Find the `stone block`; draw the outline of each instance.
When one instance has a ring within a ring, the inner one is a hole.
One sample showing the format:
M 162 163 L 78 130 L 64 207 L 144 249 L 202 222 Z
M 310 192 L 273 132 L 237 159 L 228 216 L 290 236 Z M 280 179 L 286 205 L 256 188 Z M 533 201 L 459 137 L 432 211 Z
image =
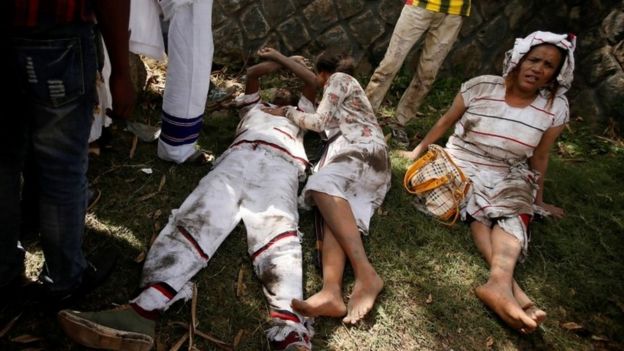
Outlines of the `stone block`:
M 385 28 L 384 24 L 379 20 L 376 17 L 371 10 L 367 10 L 362 14 L 356 17 L 349 22 L 349 26 L 352 35 L 359 44 L 363 47 L 369 47 L 367 46 L 383 35 Z
M 217 27 L 221 25 L 227 18 L 225 12 L 221 6 L 217 3 L 215 3 L 214 5 L 213 3 L 212 19 L 212 23 L 213 27 Z
M 364 7 L 364 0 L 337 0 L 336 4 L 340 18 L 348 18 L 353 16 L 360 12 Z
M 311 40 L 310 36 L 302 20 L 298 17 L 294 17 L 289 19 L 278 27 L 277 30 L 286 46 L 290 51 L 294 51 L 300 48 Z
M 332 0 L 315 0 L 303 10 L 304 15 L 310 26 L 313 31 L 319 32 L 324 30 L 336 23 L 338 19 L 336 10 Z
M 270 28 L 261 11 L 258 5 L 253 5 L 244 11 L 241 17 L 241 21 L 243 25 L 243 30 L 247 38 L 251 40 L 259 39 L 264 37 L 269 33 Z
M 614 57 L 623 68 L 624 66 L 624 39 L 617 44 L 613 47 L 613 51 L 612 52 Z
M 405 5 L 405 1 L 401 0 L 382 0 L 379 4 L 377 12 L 378 12 L 380 16 L 386 23 L 394 25 L 398 19 L 399 16 L 402 10 Z
M 609 118 L 613 118 L 620 123 L 624 122 L 624 72 L 621 71 L 605 79 L 602 84 L 598 87 L 597 92 L 600 100 L 605 111 L 605 117 Z
M 227 14 L 232 14 L 238 11 L 250 2 L 250 0 L 216 0 L 218 5 L 220 5 Z
M 227 65 L 235 62 L 239 64 L 244 56 L 243 53 L 243 38 L 241 30 L 235 22 L 231 20 L 227 20 L 221 27 L 213 30 L 213 34 L 215 46 L 215 53 L 213 61 L 218 64 Z
M 508 34 L 508 23 L 505 18 L 505 17 L 501 15 L 492 20 L 482 28 L 477 34 L 477 38 L 484 47 L 489 49 L 498 46 L 505 38 Z
M 606 16 L 602 22 L 601 26 L 601 30 L 604 36 L 611 44 L 615 44 L 623 39 L 624 39 L 624 2 L 622 5 L 614 7 L 610 13 Z
M 612 47 L 607 45 L 589 55 L 587 59 L 583 61 L 583 65 L 580 67 L 588 81 L 589 85 L 594 86 L 607 77 L 617 72 L 622 70 L 620 65 L 613 54 Z
M 295 12 L 295 8 L 290 0 L 282 0 L 278 1 L 272 0 L 262 0 L 262 7 L 264 11 L 265 17 L 268 23 L 271 27 L 275 27 L 281 23 L 286 19 L 290 18 Z
M 341 26 L 339 25 L 332 28 L 321 35 L 317 40 L 321 48 L 325 49 L 326 48 L 340 49 L 346 52 L 350 53 L 352 48 L 352 42 L 348 36 L 346 30 Z

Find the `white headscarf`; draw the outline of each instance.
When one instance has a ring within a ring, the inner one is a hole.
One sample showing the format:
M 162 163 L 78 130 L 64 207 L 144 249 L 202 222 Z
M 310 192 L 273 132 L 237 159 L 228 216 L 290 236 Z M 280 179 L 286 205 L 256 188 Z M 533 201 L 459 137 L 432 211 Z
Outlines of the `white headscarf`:
M 524 38 L 517 38 L 513 48 L 506 53 L 503 65 L 503 77 L 506 77 L 518 64 L 522 58 L 530 51 L 532 47 L 545 43 L 552 44 L 562 49 L 567 52 L 566 57 L 562 58 L 564 62 L 560 72 L 556 79 L 560 86 L 555 94 L 560 95 L 564 93 L 570 88 L 573 79 L 574 63 L 574 57 L 573 53 L 576 46 L 576 37 L 572 34 L 557 34 L 550 32 L 536 31 Z

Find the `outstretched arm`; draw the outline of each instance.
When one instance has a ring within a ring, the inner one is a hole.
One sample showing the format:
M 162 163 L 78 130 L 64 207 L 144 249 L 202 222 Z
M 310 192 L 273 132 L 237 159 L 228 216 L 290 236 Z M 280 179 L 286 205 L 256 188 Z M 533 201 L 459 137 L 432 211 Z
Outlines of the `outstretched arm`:
M 420 156 L 427 149 L 429 145 L 436 142 L 439 138 L 443 136 L 446 131 L 459 120 L 466 110 L 466 107 L 461 94 L 457 94 L 452 105 L 449 109 L 436 123 L 430 130 L 419 144 L 410 152 L 402 152 L 401 155 L 407 158 L 413 160 Z
M 248 68 L 246 72 L 246 81 L 245 94 L 252 94 L 258 92 L 260 89 L 260 84 L 259 77 L 275 72 L 281 68 L 281 64 L 271 61 L 266 61 L 257 64 Z
M 533 155 L 529 160 L 529 164 L 532 169 L 540 173 L 540 176 L 538 180 L 538 184 L 539 188 L 536 195 L 535 204 L 543 208 L 552 214 L 556 218 L 562 218 L 565 214 L 563 209 L 550 204 L 547 204 L 543 202 L 544 181 L 548 166 L 550 149 L 563 130 L 565 125 L 549 128 L 543 135 L 538 145 L 534 151 Z
M 130 0 L 125 0 L 121 1 L 97 0 L 95 4 L 96 16 L 109 54 L 111 65 L 111 74 L 109 82 L 112 97 L 113 107 L 113 115 L 117 117 L 126 118 L 131 117 L 131 113 L 134 106 L 135 94 L 130 78 L 129 71 L 129 22 Z
M 265 47 L 258 51 L 258 56 L 262 58 L 267 59 L 280 64 L 282 66 L 291 71 L 305 83 L 301 94 L 311 101 L 314 102 L 318 88 L 318 83 L 315 74 L 302 63 L 298 62 L 303 57 L 287 57 L 278 51 L 272 48 Z

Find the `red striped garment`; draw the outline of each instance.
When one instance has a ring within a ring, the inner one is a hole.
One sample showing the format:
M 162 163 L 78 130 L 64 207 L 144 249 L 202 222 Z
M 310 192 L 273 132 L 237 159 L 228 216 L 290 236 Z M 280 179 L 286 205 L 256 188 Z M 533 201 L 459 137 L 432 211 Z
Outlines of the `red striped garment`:
M 50 26 L 59 24 L 82 23 L 95 23 L 95 16 L 93 0 L 14 0 L 14 8 L 13 23 L 15 27 L 35 27 Z
M 468 215 L 489 226 L 495 222 L 507 232 L 515 236 L 522 244 L 525 256 L 528 245 L 528 236 L 526 219 L 533 215 L 533 207 L 539 174 L 530 169 L 527 160 L 531 157 L 543 134 L 547 129 L 564 124 L 568 121 L 568 102 L 564 95 L 557 96 L 551 107 L 547 108 L 547 97 L 540 93 L 530 105 L 521 108 L 510 106 L 505 102 L 505 86 L 504 78 L 497 76 L 480 76 L 466 82 L 462 85 L 460 93 L 467 109 L 456 124 L 454 132 L 447 142 L 446 149 L 473 184 L 462 208 L 462 219 Z

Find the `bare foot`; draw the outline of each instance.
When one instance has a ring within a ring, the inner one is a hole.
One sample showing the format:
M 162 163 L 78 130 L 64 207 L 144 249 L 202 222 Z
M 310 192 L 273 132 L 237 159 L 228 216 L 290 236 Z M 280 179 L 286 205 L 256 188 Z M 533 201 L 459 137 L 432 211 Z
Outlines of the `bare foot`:
M 347 309 L 343 301 L 340 293 L 333 293 L 325 290 L 321 290 L 304 301 L 296 299 L 292 299 L 291 304 L 292 308 L 299 313 L 305 316 L 312 317 L 322 316 L 333 317 L 341 317 L 345 315 L 347 311 Z
M 516 301 L 511 291 L 507 291 L 498 285 L 488 281 L 487 283 L 476 288 L 475 292 L 478 298 L 490 308 L 512 328 L 526 332 L 531 332 L 535 330 L 538 324 L 531 318 L 525 312 Z
M 347 307 L 347 315 L 343 320 L 344 323 L 348 323 L 355 324 L 365 316 L 372 308 L 376 299 L 376 298 L 383 288 L 383 281 L 375 272 L 375 275 L 364 280 L 356 280 L 352 294 Z
M 532 319 L 534 320 L 537 325 L 538 326 L 542 324 L 546 318 L 547 315 L 546 312 L 538 308 L 535 304 L 531 302 L 523 307 L 523 309 L 528 316 Z

